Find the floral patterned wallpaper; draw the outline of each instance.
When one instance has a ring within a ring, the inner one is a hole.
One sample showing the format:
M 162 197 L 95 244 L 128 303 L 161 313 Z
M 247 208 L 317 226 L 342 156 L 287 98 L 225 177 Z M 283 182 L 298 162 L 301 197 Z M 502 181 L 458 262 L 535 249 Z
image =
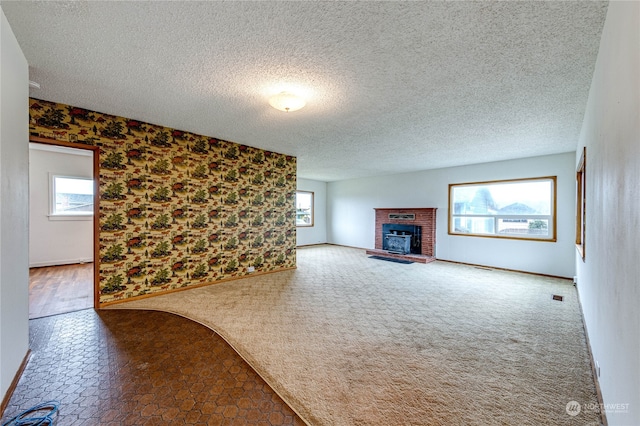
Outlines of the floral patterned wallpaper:
M 72 143 L 99 147 L 99 228 L 100 259 L 94 264 L 99 265 L 100 304 L 104 304 L 184 287 L 245 276 L 251 266 L 257 273 L 290 269 L 296 266 L 295 192 L 296 188 L 296 158 L 222 140 L 66 105 L 30 99 L 30 135 Z

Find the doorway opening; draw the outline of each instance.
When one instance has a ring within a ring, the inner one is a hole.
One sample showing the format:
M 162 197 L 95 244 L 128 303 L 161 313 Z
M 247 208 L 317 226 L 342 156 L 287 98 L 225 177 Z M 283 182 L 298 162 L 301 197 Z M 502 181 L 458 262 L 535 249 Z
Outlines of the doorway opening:
M 93 146 L 81 147 L 64 142 L 32 137 L 30 141 L 29 168 L 30 179 L 29 188 L 30 208 L 29 265 L 30 269 L 29 298 L 29 319 L 71 312 L 98 306 L 98 278 L 99 274 L 97 237 L 98 187 L 98 148 Z

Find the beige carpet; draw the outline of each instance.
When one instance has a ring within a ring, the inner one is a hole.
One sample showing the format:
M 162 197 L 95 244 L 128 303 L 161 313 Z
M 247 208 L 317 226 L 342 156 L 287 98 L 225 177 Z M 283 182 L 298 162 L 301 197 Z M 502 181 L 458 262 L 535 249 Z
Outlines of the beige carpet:
M 569 281 L 501 271 L 493 271 L 444 262 L 405 265 L 367 258 L 363 250 L 331 246 L 298 248 L 298 269 L 240 280 L 117 305 L 111 308 L 153 309 L 177 313 L 208 326 L 225 338 L 310 425 L 486 425 L 491 424 L 530 425 L 599 424 L 599 416 L 588 406 L 597 403 L 575 287 Z M 576 416 L 567 415 L 566 405 L 575 400 L 585 408 Z M 552 301 L 552 293 L 565 296 L 564 302 Z

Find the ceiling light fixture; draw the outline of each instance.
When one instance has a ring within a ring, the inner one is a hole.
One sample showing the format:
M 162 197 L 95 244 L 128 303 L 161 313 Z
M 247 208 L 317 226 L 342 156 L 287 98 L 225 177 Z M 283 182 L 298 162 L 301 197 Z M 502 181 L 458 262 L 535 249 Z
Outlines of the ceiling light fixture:
M 39 89 L 41 88 L 40 84 L 34 81 L 30 80 L 29 81 L 29 87 L 35 89 Z
M 290 112 L 298 110 L 304 107 L 306 105 L 306 101 L 296 95 L 289 92 L 282 92 L 272 96 L 269 100 L 269 104 L 276 109 L 286 112 Z

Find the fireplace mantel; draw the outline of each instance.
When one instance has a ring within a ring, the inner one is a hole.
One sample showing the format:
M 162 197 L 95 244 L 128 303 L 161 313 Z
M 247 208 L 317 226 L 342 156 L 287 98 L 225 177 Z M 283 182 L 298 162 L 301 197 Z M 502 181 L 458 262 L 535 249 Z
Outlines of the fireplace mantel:
M 367 254 L 383 255 L 389 257 L 394 257 L 409 258 L 417 262 L 427 263 L 435 259 L 436 225 L 436 212 L 437 208 L 375 208 L 375 250 L 367 250 Z M 421 241 L 422 251 L 421 255 L 410 254 L 406 255 L 392 255 L 382 250 L 383 246 L 382 225 L 386 223 L 412 225 L 416 225 L 421 226 L 422 232 L 422 236 Z

